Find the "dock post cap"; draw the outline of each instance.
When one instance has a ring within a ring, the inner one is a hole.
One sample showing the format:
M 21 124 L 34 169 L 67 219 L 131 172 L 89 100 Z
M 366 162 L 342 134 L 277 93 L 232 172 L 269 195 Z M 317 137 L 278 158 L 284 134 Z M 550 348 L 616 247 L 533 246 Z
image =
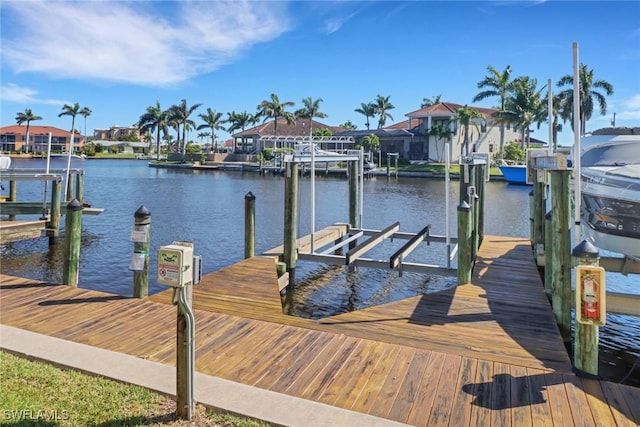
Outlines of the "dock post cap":
M 141 205 L 136 212 L 135 211 L 134 217 L 138 218 L 150 216 L 151 214 L 149 210 L 143 205 Z
M 83 209 L 83 205 L 75 198 L 68 202 L 67 206 L 67 210 L 70 211 L 78 211 Z
M 245 199 L 254 199 L 256 198 L 250 190 L 245 196 Z
M 470 210 L 471 208 L 471 207 L 467 202 L 463 200 L 457 208 L 458 211 L 466 210 Z
M 584 240 L 576 246 L 572 251 L 572 256 L 581 258 L 585 258 L 598 259 L 599 257 L 599 251 L 590 241 Z

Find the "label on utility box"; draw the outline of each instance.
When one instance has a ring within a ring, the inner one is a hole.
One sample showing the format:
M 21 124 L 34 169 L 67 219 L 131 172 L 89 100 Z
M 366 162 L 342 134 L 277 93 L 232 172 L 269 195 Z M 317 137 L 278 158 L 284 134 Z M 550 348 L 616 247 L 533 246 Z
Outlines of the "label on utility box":
M 164 247 L 159 250 L 158 261 L 158 282 L 161 284 L 177 287 L 183 286 L 181 278 L 182 266 L 182 257 L 183 253 L 179 250 L 175 250 Z

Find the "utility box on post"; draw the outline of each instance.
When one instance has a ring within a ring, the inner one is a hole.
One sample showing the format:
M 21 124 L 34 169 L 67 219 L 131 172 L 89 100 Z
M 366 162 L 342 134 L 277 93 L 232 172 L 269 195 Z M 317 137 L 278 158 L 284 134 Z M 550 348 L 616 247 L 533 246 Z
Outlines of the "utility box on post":
M 173 242 L 173 244 L 160 247 L 158 251 L 158 268 L 157 273 L 158 283 L 161 284 L 180 288 L 193 283 L 193 244 L 186 242 Z

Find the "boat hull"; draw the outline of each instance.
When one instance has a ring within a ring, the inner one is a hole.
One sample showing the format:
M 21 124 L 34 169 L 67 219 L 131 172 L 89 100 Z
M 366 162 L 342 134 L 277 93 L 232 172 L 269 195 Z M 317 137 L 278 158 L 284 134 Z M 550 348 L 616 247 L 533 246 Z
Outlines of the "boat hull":
M 637 158 L 640 136 L 636 135 L 598 136 L 585 138 L 585 146 L 581 151 L 581 223 L 584 236 L 596 246 L 602 249 L 634 257 L 640 257 L 640 163 Z
M 527 170 L 526 165 L 500 165 L 499 167 L 505 179 L 509 184 L 522 185 L 527 185 Z

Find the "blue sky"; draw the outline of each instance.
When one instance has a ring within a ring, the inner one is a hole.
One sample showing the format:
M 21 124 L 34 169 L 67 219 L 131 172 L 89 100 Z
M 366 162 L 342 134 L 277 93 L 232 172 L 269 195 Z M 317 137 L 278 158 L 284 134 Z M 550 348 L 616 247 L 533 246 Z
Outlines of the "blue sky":
M 86 121 L 88 135 L 96 128 L 131 125 L 157 100 L 164 110 L 186 98 L 188 105 L 203 104 L 192 117 L 200 125 L 198 115 L 209 107 L 225 114 L 231 111 L 255 113 L 257 105 L 275 92 L 282 101 L 293 101 L 299 109 L 303 97 L 322 98 L 321 111 L 329 116 L 322 122 L 335 126 L 348 120 L 365 130 L 365 118 L 353 110 L 381 95 L 391 97 L 393 122 L 405 120 L 405 114 L 418 109 L 423 99 L 442 95 L 442 101 L 486 107 L 498 105 L 498 98 L 472 103 L 489 65 L 501 71 L 510 64 L 514 76 L 526 75 L 536 78 L 540 88 L 552 78 L 553 84 L 564 75 L 572 74 L 572 43 L 579 43 L 579 60 L 595 71 L 593 77 L 611 82 L 616 93 L 607 99 L 608 109 L 605 117 L 596 112 L 587 125 L 588 131 L 609 125 L 615 111 L 617 126 L 640 126 L 640 1 L 574 1 L 368 2 L 360 1 L 232 2 L 210 1 L 109 1 L 2 1 L 1 6 L 1 109 L 3 126 L 15 124 L 16 114 L 29 108 L 44 120 L 31 123 L 70 129 L 70 117 L 57 117 L 65 103 L 89 107 L 93 111 Z M 562 145 L 571 145 L 573 136 L 568 123 L 559 138 Z M 532 135 L 546 141 L 547 129 L 545 124 Z M 80 118 L 75 127 L 84 133 L 84 119 Z

